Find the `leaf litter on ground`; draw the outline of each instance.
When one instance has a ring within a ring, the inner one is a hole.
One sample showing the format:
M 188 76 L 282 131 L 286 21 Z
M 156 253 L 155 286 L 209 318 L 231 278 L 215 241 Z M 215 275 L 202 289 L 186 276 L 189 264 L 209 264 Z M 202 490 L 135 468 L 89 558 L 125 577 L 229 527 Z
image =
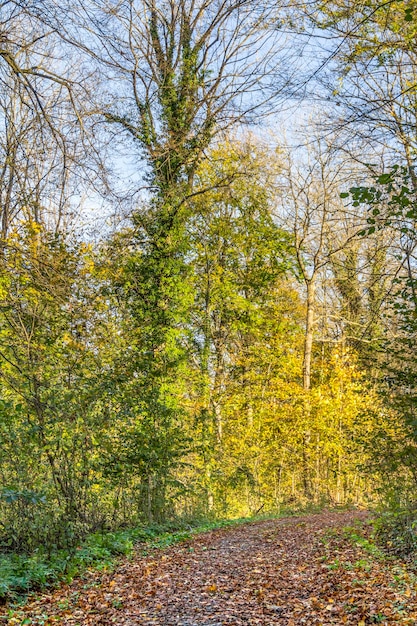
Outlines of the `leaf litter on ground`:
M 163 550 L 152 550 L 145 557 L 139 548 L 133 558 L 121 560 L 114 570 L 107 572 L 91 572 L 47 594 L 30 598 L 25 606 L 10 611 L 2 619 L 12 626 L 34 625 L 99 626 L 259 626 L 345 625 L 366 626 L 372 624 L 417 624 L 417 578 L 406 564 L 384 555 L 369 539 L 368 513 L 361 511 L 344 511 L 262 521 L 205 533 Z

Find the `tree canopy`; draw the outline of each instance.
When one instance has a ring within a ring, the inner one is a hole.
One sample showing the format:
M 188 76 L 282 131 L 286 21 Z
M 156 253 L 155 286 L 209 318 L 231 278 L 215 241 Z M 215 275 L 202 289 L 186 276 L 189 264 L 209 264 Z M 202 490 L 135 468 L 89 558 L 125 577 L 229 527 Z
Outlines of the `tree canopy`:
M 415 7 L 411 2 L 281 4 L 267 0 L 116 0 L 21 2 L 9 0 L 0 6 L 0 550 L 29 553 L 47 546 L 74 549 L 89 533 L 180 517 L 237 516 L 313 505 L 368 505 L 395 500 L 402 506 L 415 499 L 417 474 L 415 412 L 416 264 Z

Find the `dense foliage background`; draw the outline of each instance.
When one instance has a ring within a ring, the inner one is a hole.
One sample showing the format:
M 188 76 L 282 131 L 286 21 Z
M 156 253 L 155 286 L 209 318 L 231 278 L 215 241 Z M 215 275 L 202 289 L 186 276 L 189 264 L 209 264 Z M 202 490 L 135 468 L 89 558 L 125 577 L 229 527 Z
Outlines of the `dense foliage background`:
M 311 505 L 413 506 L 417 482 L 415 378 L 416 294 L 416 25 L 414 2 L 314 3 L 308 7 L 247 0 L 152 0 L 61 2 L 1 2 L 0 99 L 0 548 L 4 553 L 75 548 L 88 534 L 180 517 L 233 517 Z

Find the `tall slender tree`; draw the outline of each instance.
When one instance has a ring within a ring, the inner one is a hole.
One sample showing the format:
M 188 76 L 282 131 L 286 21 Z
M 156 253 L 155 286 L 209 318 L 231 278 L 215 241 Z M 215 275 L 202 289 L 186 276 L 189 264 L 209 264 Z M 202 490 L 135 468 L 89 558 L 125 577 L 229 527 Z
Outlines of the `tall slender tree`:
M 246 121 L 266 107 L 286 81 L 278 53 L 283 38 L 277 29 L 270 27 L 277 12 L 276 4 L 267 2 L 260 5 L 252 0 L 181 0 L 131 0 L 114 4 L 97 0 L 77 4 L 70 9 L 80 28 L 67 35 L 79 48 L 87 52 L 109 79 L 108 102 L 102 105 L 103 115 L 111 127 L 127 134 L 145 162 L 145 178 L 150 194 L 142 207 L 133 211 L 134 233 L 131 244 L 134 250 L 126 269 L 125 295 L 130 303 L 136 322 L 140 347 L 136 364 L 138 370 L 144 373 L 139 414 L 152 425 L 156 441 L 160 432 L 171 432 L 166 441 L 179 441 L 182 417 L 176 382 L 186 357 L 184 343 L 193 297 L 190 290 L 189 269 L 186 262 L 189 246 L 186 224 L 192 210 L 190 199 L 205 192 L 195 186 L 195 175 L 205 152 L 216 135 L 238 121 Z M 144 482 L 148 485 L 147 508 L 149 517 L 161 514 L 163 506 L 163 466 L 156 457 L 153 465 L 148 463 L 148 475 Z M 273 80 L 277 81 L 273 91 L 266 89 Z M 261 58 L 256 52 L 260 47 L 263 52 Z

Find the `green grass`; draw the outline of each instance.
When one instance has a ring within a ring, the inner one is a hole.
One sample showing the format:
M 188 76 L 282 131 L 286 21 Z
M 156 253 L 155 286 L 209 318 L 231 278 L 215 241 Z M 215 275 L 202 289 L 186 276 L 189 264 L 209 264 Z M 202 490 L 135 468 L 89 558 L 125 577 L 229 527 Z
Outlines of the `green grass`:
M 344 535 L 350 542 L 358 547 L 362 548 L 364 552 L 377 559 L 384 560 L 386 556 L 383 551 L 375 542 L 375 538 L 373 532 L 369 538 L 360 533 L 360 529 L 353 527 L 347 527 L 343 529 Z

